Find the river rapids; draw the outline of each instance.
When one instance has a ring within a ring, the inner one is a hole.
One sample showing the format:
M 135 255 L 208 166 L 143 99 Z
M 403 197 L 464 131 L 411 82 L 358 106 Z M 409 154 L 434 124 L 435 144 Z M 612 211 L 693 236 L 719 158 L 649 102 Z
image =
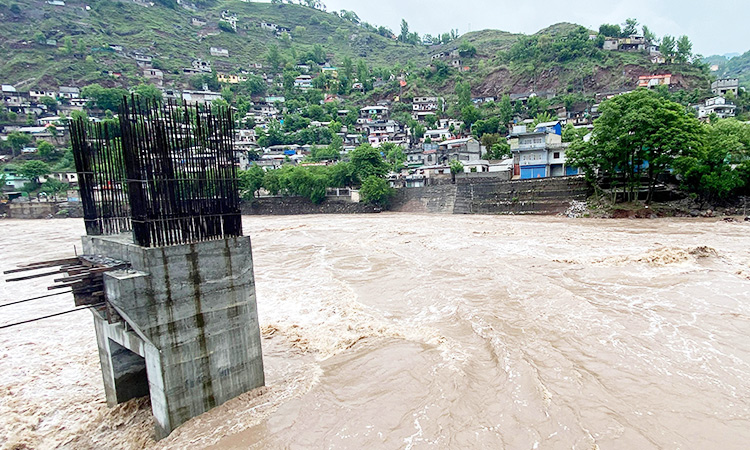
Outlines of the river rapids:
M 0 447 L 4 449 L 101 449 L 394 448 L 591 449 L 742 449 L 750 443 L 750 223 L 699 219 L 622 220 L 403 214 L 243 217 L 244 230 L 252 239 L 267 386 L 243 395 L 187 422 L 164 440 L 155 442 L 148 398 L 134 400 L 110 409 L 105 403 L 91 314 L 85 311 L 0 330 Z M 21 263 L 70 256 L 84 231 L 81 219 L 35 221 L 0 220 L 0 271 Z M 69 295 L 0 308 L 0 325 L 73 308 Z M 50 278 L 0 285 L 0 304 L 44 294 Z

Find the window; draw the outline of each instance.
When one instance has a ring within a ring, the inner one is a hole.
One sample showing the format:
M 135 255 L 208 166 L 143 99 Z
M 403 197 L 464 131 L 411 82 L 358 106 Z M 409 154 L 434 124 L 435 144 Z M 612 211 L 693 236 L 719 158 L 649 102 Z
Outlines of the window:
M 555 159 L 559 159 L 560 157 L 560 152 L 554 152 L 553 154 L 553 158 Z

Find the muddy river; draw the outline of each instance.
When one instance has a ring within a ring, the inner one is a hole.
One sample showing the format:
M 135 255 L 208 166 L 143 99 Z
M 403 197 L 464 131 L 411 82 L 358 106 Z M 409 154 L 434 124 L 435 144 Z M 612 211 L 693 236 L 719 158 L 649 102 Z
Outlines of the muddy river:
M 91 314 L 83 311 L 0 331 L 0 448 L 138 449 L 358 448 L 629 449 L 742 449 L 750 443 L 750 223 L 728 223 L 714 219 L 605 220 L 556 218 L 382 214 L 361 216 L 244 217 L 245 233 L 252 237 L 267 386 L 243 395 L 185 424 L 163 441 L 153 442 L 149 399 L 135 400 L 111 409 L 105 404 Z M 0 271 L 19 263 L 70 255 L 84 230 L 80 219 L 36 221 L 0 220 Z M 0 308 L 0 325 L 72 308 L 70 297 L 64 296 Z M 0 304 L 45 293 L 49 278 L 31 283 L 0 283 Z

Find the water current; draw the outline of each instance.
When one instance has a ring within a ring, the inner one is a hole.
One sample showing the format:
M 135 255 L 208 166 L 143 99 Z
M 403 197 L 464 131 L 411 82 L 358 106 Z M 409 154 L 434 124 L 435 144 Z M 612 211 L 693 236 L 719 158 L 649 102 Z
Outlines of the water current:
M 143 449 L 349 448 L 638 449 L 742 449 L 750 443 L 750 223 L 729 223 L 713 219 L 607 220 L 525 217 L 383 214 L 357 216 L 244 217 L 244 229 L 252 238 L 267 387 L 243 395 L 183 425 L 161 442 L 153 441 L 149 399 L 135 400 L 111 409 L 105 405 L 91 315 L 85 311 L 0 331 L 0 448 Z M 69 256 L 84 230 L 81 219 L 37 221 L 0 220 L 0 271 L 20 263 Z M 72 299 L 64 296 L 0 309 L 0 324 L 72 308 Z M 0 303 L 45 294 L 50 278 L 0 285 Z

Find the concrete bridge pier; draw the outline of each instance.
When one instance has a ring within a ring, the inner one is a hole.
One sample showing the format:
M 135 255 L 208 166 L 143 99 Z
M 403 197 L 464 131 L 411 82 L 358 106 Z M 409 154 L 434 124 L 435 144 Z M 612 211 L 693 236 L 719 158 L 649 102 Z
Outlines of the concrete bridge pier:
M 149 393 L 155 422 L 157 440 L 165 437 L 179 425 L 243 393 L 264 385 L 264 377 L 250 241 L 249 237 L 230 237 L 192 244 L 150 248 L 134 245 L 130 234 L 108 236 L 83 236 L 84 252 L 88 255 L 101 255 L 130 263 L 130 269 L 107 272 L 104 276 L 104 288 L 109 310 L 94 311 L 94 319 L 107 404 L 111 406 Z

